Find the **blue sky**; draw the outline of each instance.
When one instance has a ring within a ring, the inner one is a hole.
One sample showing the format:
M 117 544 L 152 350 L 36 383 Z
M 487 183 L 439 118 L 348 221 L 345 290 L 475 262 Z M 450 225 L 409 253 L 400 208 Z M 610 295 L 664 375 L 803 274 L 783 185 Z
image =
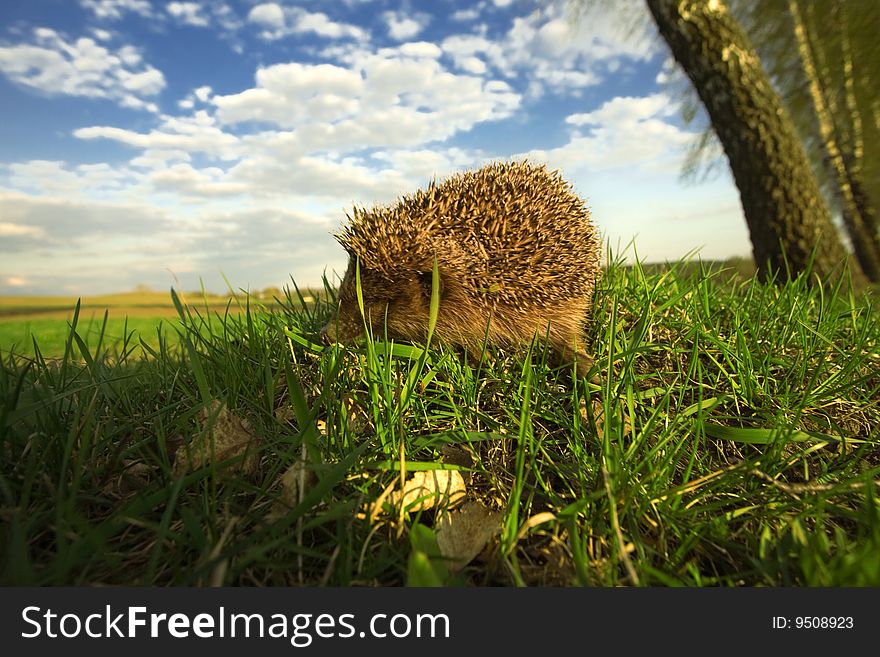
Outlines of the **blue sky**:
M 224 276 L 235 288 L 258 289 L 295 280 L 301 285 L 319 285 L 322 273 L 344 272 L 346 256 L 332 237 L 348 207 L 388 203 L 432 179 L 488 161 L 527 157 L 560 169 L 586 200 L 606 240 L 616 249 L 633 241 L 644 260 L 676 259 L 697 248 L 704 259 L 751 253 L 737 192 L 727 173 L 698 186 L 678 182 L 682 161 L 696 134 L 682 127 L 670 61 L 639 1 L 624 0 L 577 17 L 564 2 L 521 0 L 402 2 L 375 0 L 261 2 L 257 0 L 170 2 L 163 0 L 33 0 L 0 5 L 0 294 L 90 294 L 131 289 L 136 286 L 225 289 Z

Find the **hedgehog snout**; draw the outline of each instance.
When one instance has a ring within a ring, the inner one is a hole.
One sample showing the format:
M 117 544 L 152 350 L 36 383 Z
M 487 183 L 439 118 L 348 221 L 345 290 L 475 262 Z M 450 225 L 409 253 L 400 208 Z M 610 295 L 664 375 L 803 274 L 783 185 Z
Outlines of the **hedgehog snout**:
M 329 345 L 338 342 L 345 343 L 351 340 L 357 339 L 363 333 L 363 329 L 361 320 L 351 315 L 350 308 L 346 303 L 342 302 L 329 320 L 320 330 L 320 338 L 324 344 Z
M 326 345 L 330 345 L 336 342 L 336 332 L 335 327 L 332 320 L 320 329 L 320 338 L 322 342 Z

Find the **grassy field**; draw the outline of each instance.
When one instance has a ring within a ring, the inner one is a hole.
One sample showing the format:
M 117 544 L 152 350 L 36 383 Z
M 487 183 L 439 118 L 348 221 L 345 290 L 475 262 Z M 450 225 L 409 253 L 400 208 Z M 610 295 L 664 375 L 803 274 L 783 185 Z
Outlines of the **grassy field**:
M 57 296 L 0 296 L 0 319 L 5 320 L 16 318 L 24 319 L 69 317 L 79 301 L 83 315 L 91 313 L 101 315 L 106 309 L 124 310 L 127 315 L 168 316 L 177 316 L 169 292 L 141 291 L 131 292 L 80 298 Z M 234 306 L 237 298 L 198 293 L 191 293 L 192 301 L 203 306 L 207 305 L 214 308 L 223 308 L 231 300 Z
M 0 321 L 0 352 L 34 355 L 33 341 L 36 340 L 43 356 L 50 358 L 59 358 L 63 355 L 69 333 L 70 320 L 66 318 L 40 318 L 36 319 Z M 142 340 L 154 348 L 158 347 L 159 340 L 157 331 L 162 330 L 165 335 L 174 335 L 174 326 L 178 325 L 177 318 L 156 316 L 111 318 L 104 327 L 103 316 L 92 314 L 79 319 L 79 334 L 92 349 L 98 348 L 97 339 L 102 336 L 118 349 L 124 341 L 126 334 L 130 334 L 135 344 Z
M 78 303 L 80 308 L 78 318 L 78 333 L 90 348 L 98 348 L 98 337 L 103 338 L 103 348 L 118 349 L 125 342 L 136 346 L 142 341 L 155 350 L 161 341 L 158 332 L 176 341 L 175 327 L 180 326 L 179 317 L 169 292 L 138 291 L 133 292 L 81 298 L 63 297 L 42 297 L 0 296 L 0 354 L 12 353 L 34 355 L 34 339 L 38 343 L 41 354 L 48 358 L 59 358 L 64 354 L 72 318 Z M 191 293 L 181 297 L 205 316 L 239 312 L 248 301 L 246 297 L 228 297 L 199 293 Z M 251 302 L 262 306 L 274 304 L 270 299 L 255 299 Z
M 318 346 L 317 330 L 330 314 L 333 300 L 302 303 L 297 298 L 209 320 L 180 304 L 176 330 L 147 349 L 147 359 L 96 334 L 84 340 L 81 308 L 58 359 L 4 357 L 0 375 L 2 584 L 317 585 L 459 584 L 645 586 L 880 585 L 880 318 L 874 298 L 793 282 L 775 287 L 713 271 L 625 268 L 612 263 L 603 280 L 587 332 L 597 362 L 596 383 L 573 381 L 570 367 L 552 368 L 540 342 L 526 353 L 491 352 L 477 365 L 452 349 L 371 342 L 349 348 Z M 414 480 L 439 481 L 455 488 L 425 484 L 408 498 L 395 494 Z M 468 555 L 449 549 L 450 537 L 473 539 Z

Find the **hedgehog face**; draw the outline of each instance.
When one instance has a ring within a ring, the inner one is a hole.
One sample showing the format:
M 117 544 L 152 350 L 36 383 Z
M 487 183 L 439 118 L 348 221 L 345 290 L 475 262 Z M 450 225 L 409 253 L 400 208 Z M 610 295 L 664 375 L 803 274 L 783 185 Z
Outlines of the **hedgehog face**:
M 387 334 L 392 339 L 416 340 L 424 338 L 427 326 L 430 297 L 430 274 L 428 274 L 427 299 L 425 295 L 425 275 L 415 272 L 401 274 L 394 278 L 362 266 L 360 270 L 360 282 L 364 305 L 364 313 L 374 336 L 380 340 Z M 364 331 L 364 321 L 358 303 L 355 258 L 350 258 L 349 265 L 338 292 L 338 307 L 334 317 L 320 331 L 325 342 L 346 342 L 360 337 Z

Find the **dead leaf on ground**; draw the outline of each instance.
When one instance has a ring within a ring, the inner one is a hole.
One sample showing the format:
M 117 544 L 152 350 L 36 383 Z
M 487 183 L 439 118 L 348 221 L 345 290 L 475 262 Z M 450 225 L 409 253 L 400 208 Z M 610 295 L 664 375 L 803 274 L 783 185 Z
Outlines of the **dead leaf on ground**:
M 631 422 L 629 416 L 625 413 L 625 408 L 622 401 L 618 401 L 618 406 L 620 409 L 620 417 L 613 413 L 611 417 L 611 427 L 607 427 L 604 411 L 604 406 L 601 400 L 593 398 L 590 403 L 592 414 L 595 419 L 598 439 L 603 439 L 606 428 L 610 428 L 622 421 L 622 434 L 625 438 L 631 431 Z M 586 406 L 587 402 L 583 397 L 580 401 L 580 413 L 583 420 L 589 423 L 589 412 Z
M 295 424 L 296 418 L 294 410 L 291 406 L 287 405 L 276 407 L 274 414 L 276 419 L 281 423 L 286 423 Z
M 532 528 L 548 522 L 556 521 L 556 515 L 550 512 L 542 512 L 529 517 L 520 527 L 517 533 L 516 540 L 517 541 L 523 540 Z
M 149 485 L 157 473 L 156 468 L 139 461 L 127 461 L 120 474 L 106 484 L 102 490 L 105 494 L 123 496 L 142 489 Z
M 314 471 L 309 468 L 304 460 L 297 459 L 279 478 L 281 489 L 278 499 L 274 502 L 268 514 L 269 520 L 274 520 L 283 516 L 298 505 L 316 483 L 316 477 Z
M 175 475 L 182 475 L 197 469 L 211 462 L 220 463 L 244 455 L 243 459 L 232 462 L 227 467 L 232 471 L 238 470 L 247 475 L 254 474 L 259 464 L 259 440 L 248 421 L 240 418 L 231 412 L 220 401 L 214 400 L 198 414 L 204 426 L 201 432 L 197 434 L 189 444 L 180 445 L 175 454 L 174 469 Z
M 460 509 L 443 514 L 435 529 L 437 541 L 450 573 L 458 572 L 483 551 L 487 543 L 498 534 L 501 528 L 502 513 L 488 509 L 478 501 L 468 501 Z
M 395 508 L 400 504 L 408 512 L 424 511 L 436 507 L 450 508 L 460 503 L 465 496 L 466 488 L 462 475 L 456 470 L 429 470 L 416 472 L 406 480 L 403 490 L 396 490 L 399 481 L 392 482 L 371 506 L 369 517 L 374 520 L 381 513 L 382 505 L 386 500 Z

